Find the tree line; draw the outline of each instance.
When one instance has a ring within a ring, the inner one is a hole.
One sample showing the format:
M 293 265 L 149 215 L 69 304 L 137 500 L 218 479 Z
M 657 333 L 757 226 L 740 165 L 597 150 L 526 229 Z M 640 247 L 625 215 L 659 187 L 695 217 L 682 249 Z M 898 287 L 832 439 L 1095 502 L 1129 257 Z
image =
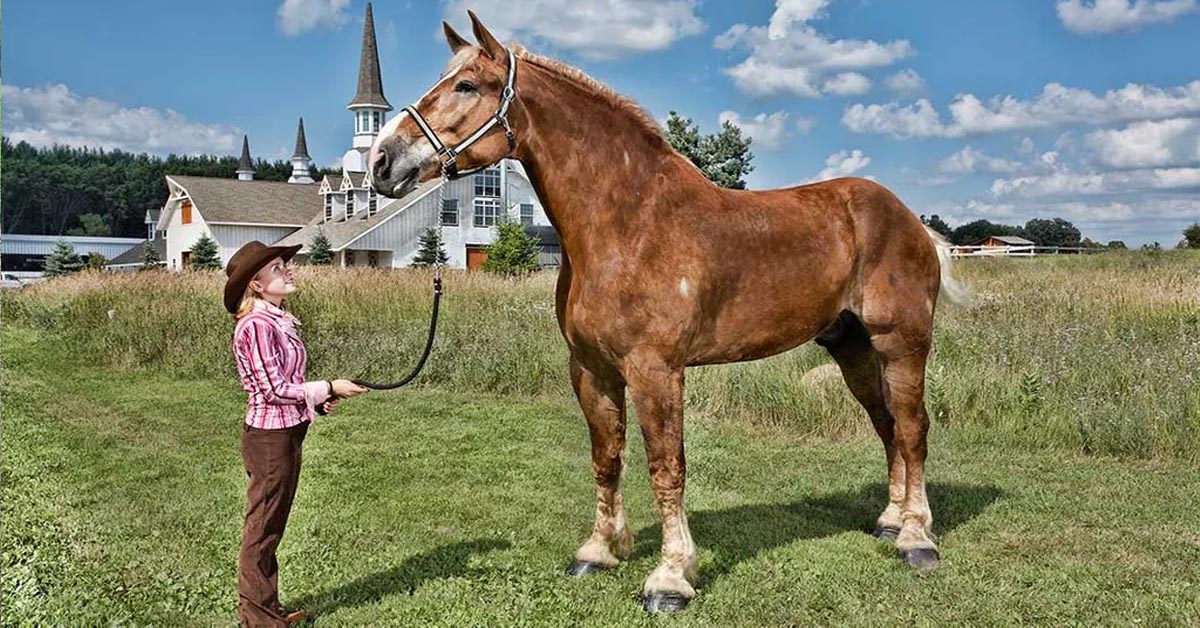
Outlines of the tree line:
M 170 155 L 163 157 L 112 150 L 58 146 L 40 149 L 22 141 L 14 145 L 4 137 L 1 142 L 3 170 L 0 174 L 0 202 L 3 208 L 2 229 L 5 233 L 26 233 L 56 235 L 80 235 L 137 237 L 145 234 L 144 215 L 147 210 L 161 208 L 168 197 L 165 174 L 236 178 L 238 158 L 231 156 L 192 155 Z M 269 162 L 260 158 L 255 164 L 255 180 L 286 181 L 293 171 L 290 161 Z M 314 169 L 317 181 L 326 174 L 341 174 L 337 169 Z

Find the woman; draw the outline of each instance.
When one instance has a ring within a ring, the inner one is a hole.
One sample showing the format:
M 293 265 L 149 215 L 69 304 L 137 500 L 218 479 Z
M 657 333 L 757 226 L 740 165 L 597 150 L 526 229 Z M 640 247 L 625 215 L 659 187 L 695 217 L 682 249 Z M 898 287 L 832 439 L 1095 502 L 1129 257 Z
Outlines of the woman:
M 302 444 L 315 410 L 323 414 L 333 410 L 339 398 L 348 398 L 367 391 L 348 380 L 305 381 L 306 351 L 297 331 L 298 321 L 282 307 L 285 297 L 297 289 L 286 263 L 301 247 L 269 247 L 255 240 L 240 248 L 227 263 L 224 307 L 237 318 L 232 347 L 243 387 L 250 395 L 241 441 L 242 456 L 248 476 L 247 505 L 239 559 L 239 622 L 244 626 L 285 626 L 307 619 L 306 611 L 285 611 L 278 598 L 276 550 L 283 535 L 298 482 Z

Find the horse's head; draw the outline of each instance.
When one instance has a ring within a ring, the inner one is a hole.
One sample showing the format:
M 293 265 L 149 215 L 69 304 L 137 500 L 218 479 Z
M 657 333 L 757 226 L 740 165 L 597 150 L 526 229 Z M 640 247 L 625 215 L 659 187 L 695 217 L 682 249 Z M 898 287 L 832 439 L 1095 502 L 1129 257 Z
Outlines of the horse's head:
M 513 99 L 511 65 L 517 63 L 515 58 L 484 26 L 472 11 L 470 16 L 478 45 L 472 45 L 443 22 L 444 31 L 453 55 L 441 78 L 420 98 L 384 126 L 371 149 L 368 161 L 376 191 L 386 196 L 398 198 L 408 193 L 419 184 L 442 175 L 444 169 L 452 176 L 492 165 L 513 152 L 514 140 L 509 128 L 507 114 Z

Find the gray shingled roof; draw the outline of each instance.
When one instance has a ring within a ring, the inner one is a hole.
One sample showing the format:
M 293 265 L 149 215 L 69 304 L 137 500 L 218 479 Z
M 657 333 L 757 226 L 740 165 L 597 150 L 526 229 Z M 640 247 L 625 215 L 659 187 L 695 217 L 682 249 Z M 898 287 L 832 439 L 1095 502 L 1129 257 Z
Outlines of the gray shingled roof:
M 323 204 L 321 196 L 313 186 L 264 181 L 241 181 L 227 178 L 168 175 L 168 177 L 186 190 L 196 209 L 207 223 L 249 223 L 303 226 L 315 217 L 323 215 Z
M 372 5 L 368 2 L 364 25 L 362 50 L 359 69 L 357 93 L 348 107 L 363 106 L 371 106 L 384 107 L 390 111 L 392 107 L 385 97 L 383 91 L 373 18 Z
M 277 246 L 303 245 L 301 253 L 307 253 L 310 245 L 318 230 L 322 228 L 332 247 L 336 251 L 369 229 L 389 219 L 431 190 L 442 183 L 442 179 L 434 179 L 421 185 L 408 195 L 389 204 L 374 216 L 366 219 L 360 217 L 366 213 L 359 214 L 347 220 L 323 222 L 323 211 L 305 227 L 287 236 L 278 242 Z
M 989 236 L 978 241 L 976 244 L 980 244 L 990 239 L 994 239 L 1012 246 L 1025 246 L 1034 245 L 1035 243 L 1027 239 L 1016 236 Z
M 148 240 L 143 240 L 116 257 L 110 260 L 107 265 L 141 264 L 145 245 Z M 160 261 L 166 259 L 166 237 L 157 237 L 154 242 L 154 247 Z
M 238 166 L 238 172 L 245 171 L 254 172 L 253 163 L 250 154 L 248 144 L 248 136 L 244 135 L 242 151 Z
M 311 158 L 308 153 L 302 116 L 299 121 L 294 153 L 291 159 L 295 159 L 300 158 L 311 161 Z

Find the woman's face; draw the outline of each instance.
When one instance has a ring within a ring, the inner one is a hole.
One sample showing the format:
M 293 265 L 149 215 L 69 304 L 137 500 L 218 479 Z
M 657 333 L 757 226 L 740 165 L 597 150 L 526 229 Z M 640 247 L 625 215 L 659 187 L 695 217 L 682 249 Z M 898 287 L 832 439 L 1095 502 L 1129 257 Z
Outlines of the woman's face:
M 251 287 L 262 295 L 267 300 L 280 300 L 284 297 L 296 291 L 297 288 L 292 275 L 283 259 L 276 257 L 257 273 L 251 283 Z

